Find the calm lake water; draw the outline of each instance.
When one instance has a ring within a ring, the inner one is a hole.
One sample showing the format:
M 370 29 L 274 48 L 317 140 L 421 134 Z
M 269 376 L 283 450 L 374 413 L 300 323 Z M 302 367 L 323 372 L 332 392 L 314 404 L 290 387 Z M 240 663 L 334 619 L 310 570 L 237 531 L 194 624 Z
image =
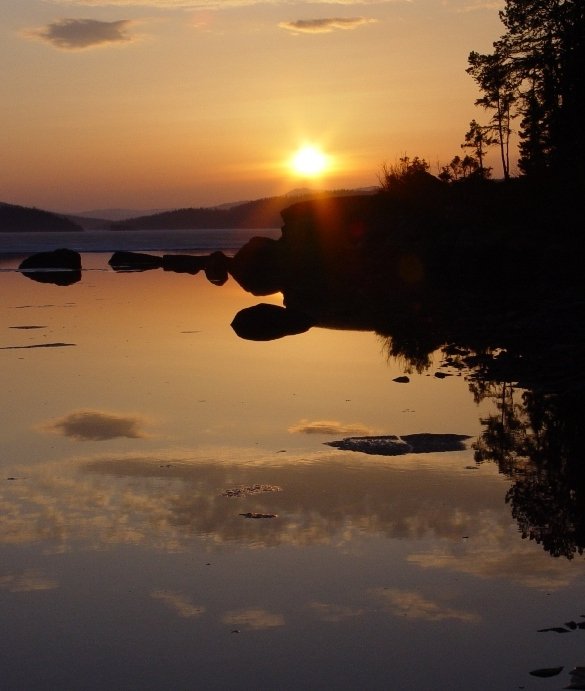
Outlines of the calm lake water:
M 585 621 L 584 558 L 554 558 L 534 541 L 523 538 L 505 498 L 511 483 L 493 463 L 475 464 L 472 446 L 492 403 L 475 404 L 465 376 L 435 377 L 441 359 L 403 385 L 392 380 L 404 373 L 402 363 L 387 359 L 382 340 L 373 333 L 313 329 L 302 335 L 264 343 L 239 340 L 229 325 L 237 311 L 260 301 L 242 291 L 233 280 L 218 288 L 204 277 L 165 272 L 115 273 L 108 266 L 103 240 L 86 236 L 84 243 L 28 236 L 1 246 L 12 251 L 0 260 L 0 360 L 3 373 L 0 472 L 0 606 L 4 632 L 0 649 L 0 687 L 7 690 L 66 689 L 340 689 L 455 690 L 558 689 L 569 684 L 571 668 L 585 664 L 585 630 L 538 631 Z M 419 433 L 470 435 L 465 450 L 388 456 L 341 450 L 325 444 L 345 437 Z M 22 254 L 56 246 L 84 249 L 82 281 L 66 287 L 35 282 L 15 271 Z M 237 249 L 247 236 L 163 240 L 127 234 L 110 249 Z M 555 677 L 537 678 L 530 671 L 563 666 Z M 281 305 L 280 294 L 261 299 Z

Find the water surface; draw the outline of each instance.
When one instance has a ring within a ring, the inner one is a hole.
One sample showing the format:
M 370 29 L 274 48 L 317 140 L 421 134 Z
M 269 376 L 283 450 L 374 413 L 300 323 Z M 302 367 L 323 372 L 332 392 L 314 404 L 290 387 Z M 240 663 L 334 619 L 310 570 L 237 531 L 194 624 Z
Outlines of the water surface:
M 427 372 L 410 374 L 409 384 L 395 383 L 405 364 L 387 359 L 383 341 L 371 332 L 312 329 L 300 336 L 263 343 L 240 341 L 229 326 L 235 312 L 258 301 L 231 281 L 218 288 L 204 278 L 166 272 L 116 273 L 107 268 L 108 254 L 83 254 L 83 280 L 68 287 L 37 283 L 12 270 L 19 261 L 6 258 L 0 278 L 0 357 L 3 374 L 2 451 L 0 477 L 0 604 L 5 634 L 0 654 L 3 689 L 429 689 L 557 689 L 569 683 L 569 669 L 583 664 L 583 630 L 569 628 L 565 634 L 538 630 L 585 620 L 583 559 L 553 558 L 536 540 L 524 539 L 504 497 L 513 483 L 492 463 L 476 464 L 472 446 L 493 403 L 475 404 L 464 376 L 434 377 L 442 364 L 438 355 Z M 324 443 L 352 436 L 421 434 L 465 434 L 471 437 L 464 451 L 387 456 L 340 450 Z M 529 675 L 532 670 L 561 666 L 564 671 L 548 680 Z M 281 295 L 262 299 L 281 305 Z

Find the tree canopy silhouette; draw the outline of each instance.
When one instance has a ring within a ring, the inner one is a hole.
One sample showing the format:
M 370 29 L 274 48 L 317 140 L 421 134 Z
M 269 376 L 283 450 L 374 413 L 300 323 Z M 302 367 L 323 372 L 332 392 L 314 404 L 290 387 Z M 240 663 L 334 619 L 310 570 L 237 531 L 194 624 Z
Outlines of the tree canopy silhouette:
M 499 13 L 506 31 L 493 45 L 494 52 L 485 56 L 475 52 L 470 53 L 468 70 L 484 95 L 476 103 L 494 111 L 490 127 L 499 141 L 505 177 L 509 169 L 506 157 L 511 118 L 520 116 L 519 137 L 519 167 L 526 175 L 584 179 L 585 139 L 585 103 L 582 67 L 585 62 L 585 4 L 580 0 L 506 0 L 504 9 Z

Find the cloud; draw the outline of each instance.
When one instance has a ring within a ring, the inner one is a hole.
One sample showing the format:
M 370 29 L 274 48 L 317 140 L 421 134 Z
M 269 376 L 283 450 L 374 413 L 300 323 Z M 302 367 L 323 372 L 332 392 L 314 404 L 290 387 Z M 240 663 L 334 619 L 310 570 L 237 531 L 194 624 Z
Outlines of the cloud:
M 139 415 L 122 415 L 92 410 L 80 410 L 72 412 L 65 416 L 48 422 L 41 426 L 41 430 L 63 435 L 78 441 L 104 441 L 122 437 L 131 438 L 143 438 L 147 436 L 141 428 L 144 421 Z
M 480 619 L 477 614 L 451 608 L 427 599 L 418 592 L 391 588 L 375 589 L 372 593 L 384 602 L 388 610 L 394 615 L 429 621 L 455 620 L 468 623 L 477 623 Z
M 201 616 L 205 611 L 204 607 L 195 605 L 184 595 L 172 591 L 160 590 L 151 593 L 151 597 L 161 601 L 182 618 L 196 618 Z
M 480 11 L 488 11 L 493 12 L 497 10 L 502 10 L 504 7 L 504 0 L 477 0 L 470 2 L 466 0 L 463 4 L 456 2 L 450 2 L 445 5 L 456 13 L 466 13 Z
M 338 421 L 326 420 L 321 420 L 311 421 L 303 419 L 296 424 L 288 428 L 289 433 L 318 434 L 355 436 L 363 435 L 365 436 L 372 434 L 373 430 L 360 423 L 342 423 Z
M 282 22 L 277 26 L 295 33 L 308 33 L 312 34 L 321 33 L 329 33 L 336 30 L 353 30 L 365 24 L 374 23 L 378 21 L 375 19 L 360 17 L 354 18 L 324 18 L 304 20 L 299 20 L 288 22 Z
M 65 50 L 80 50 L 117 43 L 127 43 L 133 40 L 132 36 L 128 33 L 128 29 L 132 22 L 128 20 L 121 20 L 108 22 L 91 19 L 72 19 L 66 18 L 47 24 L 46 26 L 35 29 L 25 30 L 24 35 L 30 38 L 36 38 L 47 42 L 57 48 Z
M 284 626 L 285 622 L 283 615 L 272 613 L 263 609 L 248 609 L 229 612 L 225 614 L 222 620 L 225 624 L 234 627 L 240 627 L 252 630 L 264 630 Z
M 166 9 L 187 8 L 226 9 L 244 7 L 255 5 L 299 5 L 316 4 L 311 0 L 52 0 L 56 4 L 90 6 L 94 7 L 113 6 L 125 7 L 130 6 L 157 7 Z M 319 4 L 342 5 L 346 6 L 357 5 L 369 5 L 386 4 L 397 0 L 319 0 Z

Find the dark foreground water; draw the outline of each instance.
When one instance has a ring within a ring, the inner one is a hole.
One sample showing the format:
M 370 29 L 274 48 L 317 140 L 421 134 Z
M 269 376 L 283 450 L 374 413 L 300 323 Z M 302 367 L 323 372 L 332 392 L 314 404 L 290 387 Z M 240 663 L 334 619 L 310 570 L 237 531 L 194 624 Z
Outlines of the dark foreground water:
M 383 341 L 372 333 L 313 329 L 300 336 L 264 343 L 240 341 L 229 326 L 235 312 L 257 302 L 231 280 L 221 288 L 195 276 L 165 272 L 115 273 L 107 265 L 109 254 L 84 254 L 82 281 L 66 287 L 35 282 L 14 271 L 18 258 L 5 256 L 0 271 L 0 364 L 2 371 L 0 502 L 0 605 L 3 633 L 0 649 L 0 689 L 24 691 L 39 689 L 348 689 L 449 690 L 560 689 L 571 682 L 571 669 L 585 664 L 585 565 L 580 555 L 553 557 L 513 514 L 509 496 L 522 474 L 521 458 L 514 473 L 503 474 L 495 462 L 476 463 L 475 445 L 489 413 L 498 412 L 491 396 L 476 405 L 464 375 L 439 378 L 441 358 L 405 385 L 392 380 L 403 373 L 403 364 L 386 358 Z M 343 450 L 325 444 L 352 436 L 408 435 L 417 433 L 470 435 L 462 450 L 390 456 Z M 545 668 L 556 676 L 538 677 L 529 673 Z M 281 304 L 279 294 L 262 301 Z M 235 250 L 233 237 L 223 248 Z

